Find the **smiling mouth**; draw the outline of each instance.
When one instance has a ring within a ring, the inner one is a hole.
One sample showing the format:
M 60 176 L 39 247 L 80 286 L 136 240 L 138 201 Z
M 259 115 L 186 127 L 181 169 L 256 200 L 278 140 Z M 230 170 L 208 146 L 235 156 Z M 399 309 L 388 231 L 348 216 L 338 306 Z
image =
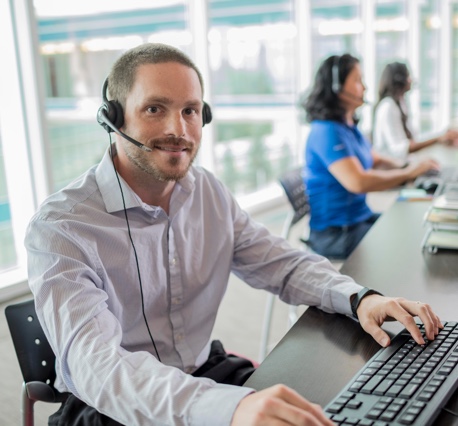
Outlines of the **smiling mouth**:
M 165 146 L 167 147 L 159 146 L 155 146 L 155 148 L 156 148 L 163 151 L 172 152 L 179 152 L 186 151 L 187 149 L 186 147 L 178 146 Z

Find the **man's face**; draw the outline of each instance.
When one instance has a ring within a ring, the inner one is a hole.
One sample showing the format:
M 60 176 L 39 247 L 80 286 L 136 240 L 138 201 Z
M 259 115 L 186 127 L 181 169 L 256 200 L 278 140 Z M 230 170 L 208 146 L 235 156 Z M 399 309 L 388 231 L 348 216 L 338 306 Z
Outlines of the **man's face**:
M 185 176 L 198 152 L 202 133 L 202 89 L 196 72 L 191 68 L 175 62 L 141 65 L 136 72 L 134 85 L 127 97 L 124 112 L 124 122 L 123 129 L 125 133 L 149 147 L 152 151 L 146 152 L 127 141 L 122 140 L 124 150 L 131 163 L 142 171 L 147 173 L 159 181 L 172 181 L 180 179 Z

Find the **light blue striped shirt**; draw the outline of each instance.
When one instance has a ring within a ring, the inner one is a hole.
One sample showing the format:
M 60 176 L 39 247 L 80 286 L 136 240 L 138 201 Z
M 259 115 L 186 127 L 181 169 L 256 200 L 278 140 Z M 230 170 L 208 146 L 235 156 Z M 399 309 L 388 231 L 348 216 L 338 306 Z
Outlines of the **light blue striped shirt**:
M 236 406 L 253 389 L 219 384 L 207 379 L 188 375 L 205 362 L 209 353 L 210 339 L 218 309 L 225 292 L 231 271 L 252 286 L 279 294 L 282 300 L 296 304 L 315 305 L 328 312 L 351 314 L 349 297 L 362 288 L 349 278 L 339 274 L 325 258 L 296 250 L 255 222 L 240 208 L 231 194 L 210 172 L 193 166 L 187 175 L 176 184 L 171 199 L 169 216 L 160 208 L 144 204 L 121 178 L 132 236 L 137 252 L 142 281 L 145 311 L 162 363 L 158 362 L 142 314 L 140 289 L 134 253 L 128 237 L 122 201 L 111 158 L 107 152 L 100 164 L 45 201 L 30 223 L 26 238 L 29 268 L 29 283 L 35 298 L 37 313 L 56 356 L 57 388 L 62 391 L 69 391 L 99 411 L 125 425 L 229 425 Z

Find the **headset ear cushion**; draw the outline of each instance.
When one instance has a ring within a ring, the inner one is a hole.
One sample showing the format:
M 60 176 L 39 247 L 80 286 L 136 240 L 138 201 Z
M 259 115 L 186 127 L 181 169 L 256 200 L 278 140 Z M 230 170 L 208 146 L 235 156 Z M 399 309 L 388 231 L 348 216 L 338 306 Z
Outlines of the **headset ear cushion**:
M 114 101 L 105 101 L 100 107 L 97 113 L 97 120 L 100 125 L 109 133 L 114 131 L 112 127 L 108 123 L 112 124 L 115 128 L 119 129 L 123 124 L 124 122 L 122 106 L 118 102 Z
M 113 131 L 109 126 L 107 123 L 108 119 L 107 118 L 107 110 L 106 105 L 104 102 L 99 108 L 97 112 L 97 122 L 109 133 Z
M 204 126 L 212 121 L 212 112 L 210 106 L 205 102 L 204 101 L 202 112 L 202 126 Z
M 108 101 L 109 108 L 107 113 L 108 117 L 115 127 L 119 129 L 123 126 L 124 120 L 123 111 L 122 107 L 120 103 L 116 101 Z

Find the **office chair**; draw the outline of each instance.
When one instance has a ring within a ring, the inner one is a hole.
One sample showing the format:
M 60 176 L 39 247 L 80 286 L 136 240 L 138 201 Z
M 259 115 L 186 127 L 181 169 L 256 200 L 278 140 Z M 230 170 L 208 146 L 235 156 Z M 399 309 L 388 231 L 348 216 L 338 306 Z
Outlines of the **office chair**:
M 56 377 L 55 368 L 55 356 L 47 340 L 36 315 L 33 299 L 27 301 L 7 306 L 5 310 L 5 314 L 24 381 L 22 391 L 22 426 L 34 426 L 34 402 L 39 401 L 55 403 L 66 401 L 68 393 L 61 393 L 55 389 L 53 385 Z
M 305 192 L 305 186 L 303 178 L 303 168 L 299 167 L 287 172 L 278 179 L 292 208 L 288 213 L 283 225 L 281 236 L 288 241 L 291 231 L 291 229 L 309 213 L 310 209 L 308 198 Z M 266 357 L 270 334 L 275 298 L 275 294 L 268 293 L 261 336 L 260 352 L 259 357 L 260 362 Z M 289 306 L 288 322 L 289 328 L 293 325 L 297 319 L 296 306 Z M 307 240 L 301 236 L 300 241 L 307 246 Z

